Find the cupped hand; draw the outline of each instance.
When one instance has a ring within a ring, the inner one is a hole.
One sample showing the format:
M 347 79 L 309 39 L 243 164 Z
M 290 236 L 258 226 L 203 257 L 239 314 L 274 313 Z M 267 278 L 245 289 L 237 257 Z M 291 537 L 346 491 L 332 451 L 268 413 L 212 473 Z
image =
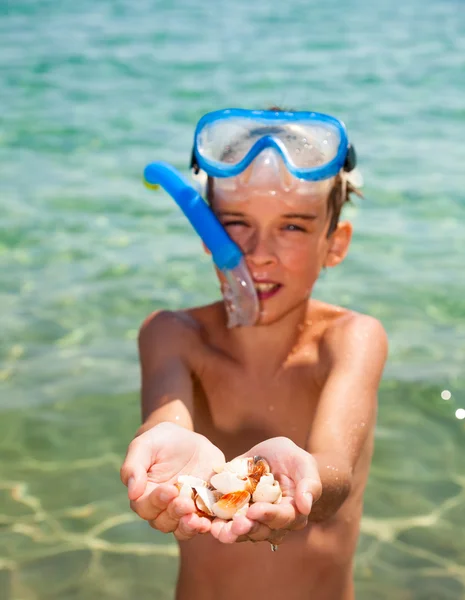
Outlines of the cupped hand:
M 280 484 L 283 496 L 280 502 L 276 504 L 258 502 L 251 505 L 245 516 L 236 516 L 230 521 L 224 521 L 217 519 L 212 523 L 211 532 L 213 536 L 223 543 L 233 543 L 239 541 L 266 541 L 278 545 L 289 531 L 301 529 L 306 526 L 313 502 L 319 499 L 322 489 L 316 461 L 312 456 L 289 439 L 284 437 L 276 437 L 265 441 L 255 446 L 242 456 L 262 456 L 268 461 L 271 471 Z
M 207 518 L 198 516 L 192 498 L 181 496 L 175 484 L 179 476 L 185 474 L 199 477 L 208 481 L 215 468 L 221 468 L 225 461 L 224 454 L 205 437 L 169 422 L 164 422 L 155 426 L 136 437 L 130 444 L 121 471 L 122 482 L 127 486 L 131 508 L 154 528 L 166 533 L 172 532 L 179 541 L 189 539 L 198 533 L 210 532 L 211 523 Z

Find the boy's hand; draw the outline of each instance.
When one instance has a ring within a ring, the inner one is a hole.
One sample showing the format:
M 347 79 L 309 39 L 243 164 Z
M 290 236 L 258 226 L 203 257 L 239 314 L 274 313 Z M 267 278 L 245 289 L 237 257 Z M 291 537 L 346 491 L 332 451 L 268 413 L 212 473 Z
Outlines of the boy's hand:
M 121 468 L 121 478 L 123 483 L 127 485 L 131 508 L 143 519 L 148 521 L 152 527 L 166 533 L 172 532 L 179 541 L 189 539 L 198 533 L 207 533 L 210 529 L 211 523 L 208 519 L 198 516 L 192 499 L 180 496 L 175 484 L 179 475 L 186 474 L 196 476 L 208 480 L 213 473 L 212 467 L 221 467 L 225 462 L 224 454 L 203 436 L 169 422 L 163 422 L 142 433 L 130 443 L 125 460 Z
M 233 543 L 237 541 L 268 541 L 274 544 L 279 544 L 283 539 L 288 531 L 301 529 L 306 526 L 313 502 L 319 499 L 322 489 L 320 478 L 316 462 L 312 456 L 289 439 L 282 437 L 277 437 L 265 441 L 257 445 L 243 456 L 251 456 L 258 455 L 265 458 L 268 462 L 275 479 L 279 481 L 283 494 L 281 502 L 277 504 L 261 502 L 255 503 L 249 508 L 246 516 L 238 516 L 227 522 L 217 519 L 212 523 L 211 532 L 213 536 L 223 543 Z

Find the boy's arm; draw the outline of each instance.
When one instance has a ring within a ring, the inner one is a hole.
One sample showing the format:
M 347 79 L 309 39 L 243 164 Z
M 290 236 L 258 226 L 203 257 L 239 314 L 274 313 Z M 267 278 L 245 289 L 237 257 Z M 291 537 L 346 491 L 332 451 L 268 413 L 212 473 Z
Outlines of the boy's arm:
M 205 533 L 211 529 L 210 521 L 196 514 L 196 508 L 191 498 L 181 496 L 175 485 L 180 474 L 190 474 L 207 480 L 211 475 L 213 466 L 222 466 L 225 460 L 223 453 L 203 436 L 193 431 L 193 389 L 187 357 L 191 355 L 196 339 L 195 324 L 183 315 L 167 312 L 152 314 L 142 325 L 139 336 L 139 347 L 142 381 L 141 387 L 142 425 L 130 445 L 121 470 L 121 479 L 127 487 L 132 509 L 153 527 L 165 533 L 172 532 L 178 540 L 187 540 L 199 533 Z
M 387 339 L 383 327 L 377 320 L 361 315 L 350 315 L 336 328 L 327 334 L 323 344 L 323 352 L 326 356 L 327 376 L 318 404 L 307 446 L 304 450 L 286 438 L 272 438 L 257 445 L 246 454 L 258 454 L 264 456 L 270 464 L 271 470 L 286 487 L 283 499 L 279 504 L 255 503 L 248 509 L 246 517 L 242 516 L 227 524 L 213 523 L 212 534 L 222 542 L 267 540 L 274 544 L 280 544 L 287 530 L 300 529 L 306 526 L 307 520 L 313 522 L 323 521 L 335 514 L 350 493 L 355 468 L 374 429 L 377 409 L 377 392 L 387 354 Z
M 388 351 L 387 336 L 380 322 L 373 318 L 362 315 L 351 315 L 342 326 L 328 333 L 323 350 L 326 353 L 329 365 L 329 374 L 322 391 L 306 449 L 315 458 L 322 485 L 322 494 L 311 510 L 309 521 L 322 521 L 333 515 L 339 508 L 350 493 L 354 470 L 368 440 L 372 436 L 376 422 L 377 408 L 377 394 Z
M 193 386 L 189 367 L 186 358 L 194 333 L 178 314 L 162 311 L 151 315 L 142 325 L 140 329 L 138 342 L 141 373 L 141 402 L 142 424 L 137 433 L 137 436 L 161 422 L 169 421 L 193 431 Z

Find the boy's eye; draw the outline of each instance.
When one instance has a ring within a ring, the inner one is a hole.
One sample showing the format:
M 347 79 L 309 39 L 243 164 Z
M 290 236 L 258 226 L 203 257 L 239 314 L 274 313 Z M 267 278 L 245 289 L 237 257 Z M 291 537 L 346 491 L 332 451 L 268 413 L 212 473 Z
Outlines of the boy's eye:
M 222 224 L 226 227 L 233 226 L 248 226 L 246 222 L 244 221 L 239 220 L 236 220 L 232 221 L 227 221 Z
M 286 231 L 292 231 L 304 232 L 308 231 L 304 228 L 300 226 L 295 224 L 289 223 L 290 224 L 286 224 L 284 227 Z

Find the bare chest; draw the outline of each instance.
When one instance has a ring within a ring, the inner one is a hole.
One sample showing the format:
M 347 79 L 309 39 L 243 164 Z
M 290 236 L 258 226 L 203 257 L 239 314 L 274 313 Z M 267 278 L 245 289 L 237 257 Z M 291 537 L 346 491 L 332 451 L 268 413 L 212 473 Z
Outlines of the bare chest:
M 293 367 L 285 369 L 272 377 L 248 374 L 227 364 L 213 363 L 202 374 L 202 380 L 195 381 L 195 430 L 205 435 L 222 449 L 229 458 L 245 452 L 253 445 L 271 437 L 280 436 L 288 437 L 301 446 L 305 446 L 309 435 L 320 392 L 314 381 L 311 367 Z

